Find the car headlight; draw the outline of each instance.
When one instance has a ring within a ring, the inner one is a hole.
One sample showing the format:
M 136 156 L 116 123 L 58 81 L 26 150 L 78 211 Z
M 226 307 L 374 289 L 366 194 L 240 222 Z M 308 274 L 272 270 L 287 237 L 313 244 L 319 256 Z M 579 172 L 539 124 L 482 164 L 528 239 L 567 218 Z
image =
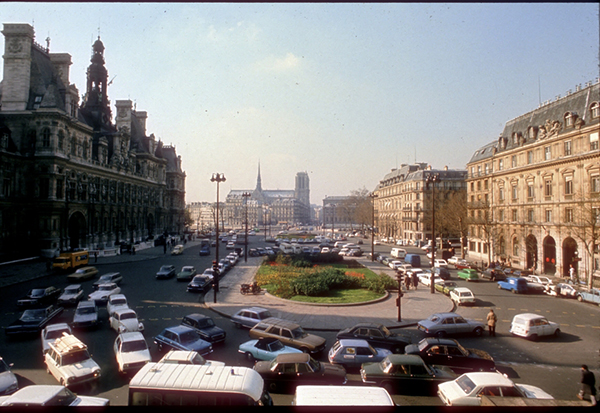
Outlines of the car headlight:
M 102 370 L 98 369 L 96 370 L 95 370 L 93 374 L 94 374 L 94 377 L 100 377 L 101 373 L 101 371 Z

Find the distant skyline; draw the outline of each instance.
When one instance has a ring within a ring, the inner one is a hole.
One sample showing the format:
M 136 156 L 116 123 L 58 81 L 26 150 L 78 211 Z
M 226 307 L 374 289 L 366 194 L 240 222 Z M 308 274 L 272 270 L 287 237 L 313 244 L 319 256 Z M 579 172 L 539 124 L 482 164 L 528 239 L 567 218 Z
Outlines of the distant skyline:
M 475 151 L 498 137 L 507 121 L 537 108 L 542 103 L 599 77 L 599 7 L 597 3 L 215 3 L 65 3 L 0 2 L 1 23 L 27 23 L 33 25 L 37 43 L 46 46 L 48 37 L 50 52 L 71 54 L 70 81 L 83 95 L 93 42 L 100 36 L 111 85 L 107 88 L 114 118 L 116 100 L 131 99 L 138 110 L 148 112 L 147 133 L 176 148 L 186 175 L 186 202 L 215 201 L 216 187 L 210 180 L 213 173 L 224 173 L 227 180 L 220 187 L 221 201 L 231 189 L 254 189 L 260 162 L 263 189 L 293 189 L 296 172 L 306 171 L 310 178 L 311 202 L 319 205 L 325 196 L 343 196 L 362 188 L 372 191 L 387 173 L 405 163 L 426 162 L 436 169 L 463 169 Z M 0 47 L 4 52 L 4 36 L 0 36 Z

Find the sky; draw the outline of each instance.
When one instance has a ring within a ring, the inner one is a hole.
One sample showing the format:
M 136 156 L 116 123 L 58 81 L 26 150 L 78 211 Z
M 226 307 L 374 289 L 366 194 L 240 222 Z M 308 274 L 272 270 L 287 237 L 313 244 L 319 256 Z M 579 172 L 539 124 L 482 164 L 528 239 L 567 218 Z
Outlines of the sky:
M 373 191 L 386 174 L 406 163 L 425 162 L 436 168 L 464 169 L 474 151 L 498 138 L 506 122 L 532 110 L 599 76 L 599 9 L 596 3 L 222 3 L 42 3 L 1 1 L 0 8 L 1 23 L 27 23 L 33 25 L 37 43 L 45 46 L 49 37 L 50 52 L 71 54 L 70 82 L 83 94 L 94 41 L 100 36 L 105 48 L 105 62 L 111 82 L 108 91 L 114 117 L 116 101 L 130 99 L 138 110 L 148 112 L 147 133 L 176 148 L 186 175 L 186 202 L 216 201 L 216 184 L 209 180 L 213 173 L 224 173 L 227 182 L 220 184 L 221 201 L 230 190 L 254 190 L 259 162 L 263 189 L 294 189 L 296 172 L 307 172 L 310 179 L 311 203 L 320 205 L 325 196 L 343 196 L 362 189 Z M 4 37 L 0 35 L 0 49 L 4 51 Z

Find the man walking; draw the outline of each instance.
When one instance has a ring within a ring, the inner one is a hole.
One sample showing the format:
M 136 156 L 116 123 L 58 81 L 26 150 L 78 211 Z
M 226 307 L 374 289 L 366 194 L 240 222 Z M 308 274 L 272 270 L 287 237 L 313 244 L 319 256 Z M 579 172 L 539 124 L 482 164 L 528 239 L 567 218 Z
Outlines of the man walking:
M 595 381 L 595 377 L 593 372 L 589 371 L 588 366 L 584 364 L 581 367 L 581 379 L 580 381 L 581 385 L 581 389 L 577 397 L 583 401 L 585 396 L 589 394 L 590 398 L 591 405 L 594 406 L 596 405 L 596 396 Z
M 490 311 L 487 316 L 487 321 L 489 332 L 489 336 L 490 336 L 496 337 L 495 330 L 497 319 L 497 317 L 492 308 Z

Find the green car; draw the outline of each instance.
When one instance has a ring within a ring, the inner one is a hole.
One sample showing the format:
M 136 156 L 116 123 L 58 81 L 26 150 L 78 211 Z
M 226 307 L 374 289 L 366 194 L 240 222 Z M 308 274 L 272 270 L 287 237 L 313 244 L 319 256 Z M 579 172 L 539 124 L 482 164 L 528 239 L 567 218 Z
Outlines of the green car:
M 192 279 L 197 273 L 195 267 L 191 266 L 184 266 L 181 271 L 177 275 L 177 281 L 188 281 Z
M 459 271 L 457 275 L 459 279 L 464 279 L 467 281 L 477 281 L 479 280 L 479 276 L 477 270 L 473 269 L 463 269 Z
M 449 295 L 452 290 L 457 287 L 456 283 L 452 281 L 446 281 L 439 283 L 435 283 L 435 289 L 440 292 L 441 292 L 446 295 Z

